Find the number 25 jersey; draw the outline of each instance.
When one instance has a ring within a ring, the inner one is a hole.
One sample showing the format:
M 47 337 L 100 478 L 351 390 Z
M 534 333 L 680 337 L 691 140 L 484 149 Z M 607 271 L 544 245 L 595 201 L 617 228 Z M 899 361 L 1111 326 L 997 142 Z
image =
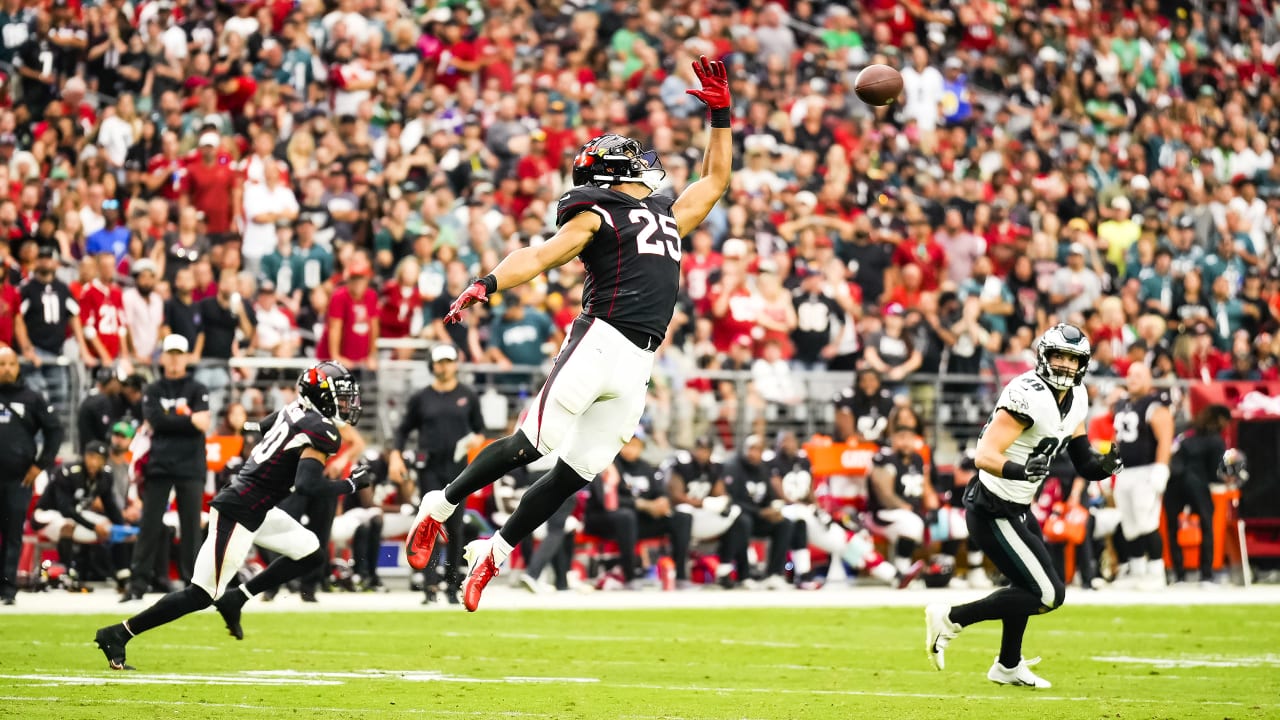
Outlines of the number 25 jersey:
M 269 510 L 291 494 L 293 488 L 298 464 L 305 449 L 310 447 L 326 455 L 337 453 L 341 444 L 340 434 L 333 422 L 296 400 L 263 421 L 265 433 L 238 474 L 210 503 L 223 514 L 251 530 L 257 530 Z
M 1004 409 L 1025 424 L 1030 423 L 1003 454 L 1013 461 L 1024 465 L 1031 456 L 1045 456 L 1052 458 L 1067 445 L 1075 431 L 1087 418 L 1089 403 L 1087 391 L 1083 386 L 1075 386 L 1068 391 L 1069 399 L 1064 403 L 1065 413 L 1059 406 L 1056 393 L 1033 370 L 1018 376 L 1005 387 L 993 412 Z M 998 497 L 1015 504 L 1028 505 L 1034 501 L 1038 488 L 1038 484 L 1023 480 L 1013 480 L 997 477 L 980 469 L 979 478 L 983 485 Z
M 674 201 L 667 196 L 655 195 L 637 199 L 616 190 L 591 186 L 579 186 L 570 190 L 560 199 L 557 209 L 557 226 L 561 227 L 582 212 L 593 212 L 600 217 L 600 226 L 579 256 L 587 269 L 583 297 L 583 315 L 604 320 L 619 329 L 647 334 L 662 340 L 673 315 L 679 290 L 681 241 L 671 208 Z

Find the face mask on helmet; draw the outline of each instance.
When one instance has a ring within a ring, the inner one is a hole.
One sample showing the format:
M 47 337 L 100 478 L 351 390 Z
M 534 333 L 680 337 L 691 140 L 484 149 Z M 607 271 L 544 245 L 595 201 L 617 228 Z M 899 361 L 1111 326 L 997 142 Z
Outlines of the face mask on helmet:
M 1091 354 L 1088 341 L 1080 330 L 1073 325 L 1062 324 L 1049 329 L 1041 339 L 1037 348 L 1037 375 L 1048 384 L 1057 390 L 1067 390 L 1081 384 L 1087 371 Z
M 665 177 L 665 171 L 661 166 L 661 162 L 655 150 L 650 150 L 641 154 L 637 159 L 645 167 L 640 172 L 641 182 L 653 192 L 657 191 Z
M 337 409 L 337 420 L 349 425 L 356 425 L 362 415 L 362 403 L 358 383 L 349 378 L 342 378 L 334 381 L 334 392 Z

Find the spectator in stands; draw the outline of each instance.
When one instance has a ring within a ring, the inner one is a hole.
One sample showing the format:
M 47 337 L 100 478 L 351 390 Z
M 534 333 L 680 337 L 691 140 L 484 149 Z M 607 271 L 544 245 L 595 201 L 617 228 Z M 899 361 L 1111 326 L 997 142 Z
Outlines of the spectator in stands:
M 869 368 L 876 371 L 893 394 L 901 394 L 906 392 L 905 380 L 920 367 L 923 361 L 923 356 L 921 351 L 906 334 L 905 318 L 906 310 L 902 305 L 895 303 L 885 308 L 883 332 L 870 333 L 867 337 L 864 353 L 864 361 Z
M 202 217 L 211 244 L 220 245 L 232 239 L 234 212 L 242 204 L 242 194 L 241 179 L 234 169 L 229 155 L 221 151 L 222 140 L 213 124 L 206 124 L 197 141 L 197 157 L 186 165 L 189 179 L 184 200 L 187 204 L 183 209 L 192 208 Z
M 490 325 L 490 340 L 489 361 L 505 367 L 518 366 L 539 366 L 548 358 L 547 346 L 555 340 L 556 328 L 549 318 L 537 305 L 536 291 L 523 285 L 507 291 L 498 312 Z
M 130 271 L 134 281 L 133 287 L 126 289 L 122 294 L 124 321 L 130 331 L 129 337 L 132 354 L 130 361 L 140 367 L 150 367 L 158 348 L 160 330 L 165 320 L 165 302 L 156 286 L 159 278 L 157 265 L 149 259 L 144 258 L 132 264 Z
M 790 337 L 795 353 L 792 362 L 793 368 L 801 371 L 826 369 L 828 361 L 837 356 L 840 350 L 840 334 L 844 331 L 845 315 L 840 305 L 823 292 L 823 277 L 819 270 L 798 270 L 801 285 L 793 291 L 793 302 L 797 323 Z
M 120 212 L 119 201 L 113 197 L 102 201 L 102 208 L 104 220 L 104 226 L 95 232 L 87 235 L 86 252 L 91 255 L 99 255 L 103 253 L 111 253 L 117 262 L 125 258 L 128 252 L 130 240 L 130 230 L 120 223 Z
M 263 280 L 259 286 L 252 312 L 256 322 L 254 330 L 254 344 L 259 355 L 281 358 L 292 358 L 298 356 L 299 341 L 298 332 L 291 314 L 278 298 L 274 283 L 270 280 Z
M 379 329 L 381 338 L 400 339 L 420 336 L 424 326 L 424 299 L 420 287 L 421 269 L 417 259 L 410 255 L 399 261 L 393 278 L 383 287 L 379 311 Z M 413 348 L 402 348 L 392 352 L 395 359 L 410 359 Z
M 811 580 L 806 529 L 803 523 L 794 522 L 785 518 L 780 510 L 786 504 L 771 479 L 769 469 L 763 462 L 764 441 L 759 435 L 750 435 L 744 441 L 742 450 L 731 458 L 724 466 L 724 481 L 730 497 L 750 523 L 750 534 L 755 537 L 764 537 L 771 541 L 765 570 L 763 587 L 771 590 L 788 588 L 784 573 L 789 551 L 795 566 L 796 583 L 807 583 Z M 733 562 L 741 575 L 750 566 L 745 546 L 741 547 Z
M 0 551 L 3 564 L 0 576 L 0 605 L 14 605 L 17 588 L 17 574 L 22 545 L 22 533 L 36 477 L 52 469 L 63 438 L 63 428 L 57 415 L 52 412 L 47 398 L 26 386 L 20 381 L 18 355 L 10 348 L 0 348 L 0 407 L 4 408 L 0 417 L 5 419 L 0 425 L 0 445 L 7 450 L 0 454 Z M 19 407 L 27 408 L 21 413 L 14 411 Z M 42 444 L 37 447 L 37 436 Z
M 638 432 L 622 449 L 612 465 L 592 481 L 584 517 L 586 533 L 614 540 L 618 543 L 624 582 L 630 587 L 637 587 L 642 575 L 636 551 L 637 540 L 661 537 L 669 538 L 678 583 L 688 584 L 688 556 L 692 531 L 692 518 L 688 513 L 675 513 L 659 471 L 641 457 L 646 440 L 642 431 Z
M 380 334 L 377 293 L 370 287 L 372 267 L 365 255 L 358 254 L 353 256 L 344 274 L 345 283 L 335 290 L 329 302 L 323 331 L 317 347 L 320 359 L 333 359 L 352 371 L 362 368 L 375 371 L 377 367 L 376 345 Z
M 1050 305 L 1064 316 L 1076 312 L 1080 312 L 1093 306 L 1101 296 L 1103 291 L 1102 282 L 1095 267 L 1086 266 L 1088 255 L 1096 256 L 1096 252 L 1091 250 L 1080 243 L 1072 243 L 1068 249 L 1066 266 L 1059 269 L 1054 275 L 1049 298 Z
M 224 269 L 220 274 L 215 295 L 199 301 L 194 308 L 199 317 L 197 339 L 192 353 L 198 364 L 194 379 L 209 392 L 209 409 L 212 414 L 220 413 L 226 401 L 226 395 L 231 379 L 228 361 L 239 354 L 236 338 L 238 332 L 247 338 L 253 338 L 255 321 L 251 311 L 237 290 L 237 276 L 233 270 Z
M 74 338 L 81 359 L 87 362 L 93 357 L 86 342 L 80 318 L 80 303 L 73 297 L 71 289 L 55 275 L 58 265 L 57 252 L 52 248 L 45 246 L 40 248 L 34 271 L 20 289 L 20 305 L 13 319 L 16 344 L 25 360 L 37 369 L 29 375 L 28 381 L 36 391 L 45 391 L 56 404 L 69 402 L 69 383 L 65 370 L 53 364 L 62 356 L 69 336 Z
M 242 252 L 245 267 L 256 274 L 260 269 L 263 258 L 273 252 L 277 245 L 277 226 L 292 223 L 299 215 L 299 206 L 292 190 L 281 182 L 281 170 L 275 161 L 268 161 L 263 168 L 263 182 L 251 184 L 245 195 L 244 208 L 246 224 L 243 237 Z
M 887 425 L 889 416 L 894 406 L 893 394 L 882 383 L 878 372 L 868 367 L 856 373 L 856 386 L 842 390 L 833 400 L 836 409 L 835 440 L 845 442 L 879 442 Z
M 115 256 L 109 251 L 94 255 L 97 275 L 82 292 L 79 304 L 86 342 L 93 352 L 94 364 L 110 364 L 127 354 L 128 328 L 123 305 L 123 292 L 115 280 Z

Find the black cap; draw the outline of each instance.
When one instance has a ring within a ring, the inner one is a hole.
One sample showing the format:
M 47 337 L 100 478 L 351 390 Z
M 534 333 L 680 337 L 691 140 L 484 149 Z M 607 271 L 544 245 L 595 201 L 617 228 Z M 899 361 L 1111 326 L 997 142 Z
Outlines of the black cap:
M 700 436 L 695 441 L 694 445 L 695 449 L 712 449 L 714 446 L 714 438 L 710 436 Z
M 110 455 L 106 444 L 98 440 L 89 441 L 85 446 L 84 455 L 97 454 L 106 457 Z
M 108 366 L 103 366 L 98 368 L 94 372 L 94 379 L 97 384 L 105 384 L 119 378 L 115 368 Z
M 54 246 L 41 244 L 38 248 L 37 257 L 41 259 L 45 259 L 50 258 L 54 259 L 58 258 L 58 254 L 57 250 Z

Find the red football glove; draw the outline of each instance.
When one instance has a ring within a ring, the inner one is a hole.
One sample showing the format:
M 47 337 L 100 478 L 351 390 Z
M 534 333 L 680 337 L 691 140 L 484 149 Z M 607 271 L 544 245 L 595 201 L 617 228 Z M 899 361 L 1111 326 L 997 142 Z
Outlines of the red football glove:
M 489 299 L 487 291 L 483 282 L 476 280 L 451 304 L 449 311 L 444 319 L 445 324 L 461 322 L 461 312 L 468 307 L 476 303 L 487 303 Z
M 706 104 L 709 110 L 727 109 L 731 107 L 731 95 L 728 82 L 727 69 L 723 62 L 716 60 L 710 60 L 705 56 L 700 56 L 699 60 L 692 62 L 692 68 L 701 85 L 701 89 L 690 89 L 685 91 Z

